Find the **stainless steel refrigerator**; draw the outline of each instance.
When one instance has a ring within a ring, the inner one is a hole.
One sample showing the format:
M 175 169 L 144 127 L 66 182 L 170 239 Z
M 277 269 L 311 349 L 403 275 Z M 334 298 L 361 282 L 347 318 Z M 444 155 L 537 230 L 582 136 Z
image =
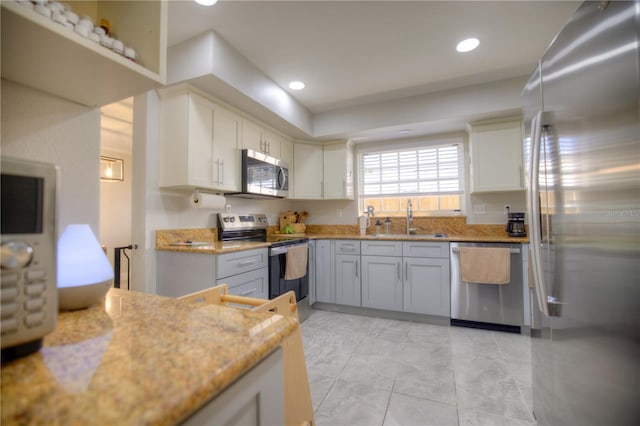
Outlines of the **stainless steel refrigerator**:
M 529 221 L 530 225 L 530 259 L 537 303 L 532 330 L 533 412 L 540 425 L 595 425 L 640 424 L 640 113 L 639 53 L 640 2 L 603 2 L 583 3 L 545 52 L 523 92 L 526 135 L 524 145 L 527 160 Z

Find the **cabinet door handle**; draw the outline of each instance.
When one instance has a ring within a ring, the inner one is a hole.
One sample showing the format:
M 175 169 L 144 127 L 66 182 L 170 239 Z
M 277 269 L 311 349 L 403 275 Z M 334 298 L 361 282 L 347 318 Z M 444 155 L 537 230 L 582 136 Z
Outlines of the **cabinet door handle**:
M 359 276 L 359 260 L 356 260 L 355 275 L 356 278 L 360 277 Z
M 220 184 L 223 185 L 224 183 L 224 161 L 222 160 L 220 160 L 220 171 L 221 177 Z
M 247 261 L 239 262 L 237 266 L 242 267 L 248 266 L 253 264 L 257 262 L 256 260 L 249 260 Z
M 398 279 L 400 282 L 401 278 L 401 266 L 399 261 L 397 264 L 397 271 Z
M 252 288 L 254 289 L 246 290 L 240 293 L 240 296 L 246 296 L 253 293 L 257 291 L 257 288 Z
M 408 280 L 409 280 L 409 267 L 408 269 L 409 264 L 407 263 L 405 263 L 405 279 Z

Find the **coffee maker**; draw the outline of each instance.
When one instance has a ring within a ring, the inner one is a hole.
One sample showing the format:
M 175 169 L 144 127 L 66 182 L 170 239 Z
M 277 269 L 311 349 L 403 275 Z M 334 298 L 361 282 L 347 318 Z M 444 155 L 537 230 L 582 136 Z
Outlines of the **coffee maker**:
M 509 219 L 506 228 L 506 232 L 512 237 L 526 237 L 526 230 L 524 222 L 525 213 L 516 212 L 514 213 L 509 213 L 508 216 Z

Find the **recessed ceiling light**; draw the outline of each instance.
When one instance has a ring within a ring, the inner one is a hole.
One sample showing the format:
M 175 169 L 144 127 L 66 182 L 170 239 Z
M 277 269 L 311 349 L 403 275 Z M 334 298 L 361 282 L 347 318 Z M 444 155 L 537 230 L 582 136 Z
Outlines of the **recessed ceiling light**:
M 293 81 L 289 83 L 289 88 L 293 90 L 301 90 L 305 88 L 305 84 L 303 82 L 299 81 Z
M 404 135 L 412 133 L 412 130 L 410 129 L 403 129 L 399 131 L 399 134 Z
M 217 3 L 217 0 L 193 0 L 199 4 L 206 6 L 211 6 Z
M 478 47 L 480 43 L 478 39 L 476 38 L 468 38 L 458 43 L 457 47 L 456 48 L 457 51 L 463 53 L 471 51 Z

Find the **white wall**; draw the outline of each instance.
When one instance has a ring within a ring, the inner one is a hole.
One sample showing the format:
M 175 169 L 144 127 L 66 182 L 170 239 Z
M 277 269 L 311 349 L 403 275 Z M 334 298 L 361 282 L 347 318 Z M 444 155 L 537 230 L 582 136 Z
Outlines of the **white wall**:
M 504 211 L 504 205 L 511 205 L 511 212 L 526 212 L 526 191 L 510 191 L 496 193 L 476 194 L 470 195 L 470 201 L 468 202 L 467 223 L 472 224 L 506 224 L 508 219 L 507 215 Z M 483 207 L 486 212 L 483 214 L 474 213 L 474 210 L 479 207 Z M 525 216 L 525 221 L 528 222 L 529 218 Z
M 99 238 L 99 187 L 100 111 L 76 104 L 2 79 L 1 88 L 2 94 L 1 141 L 2 155 L 57 164 L 60 169 L 60 181 L 57 224 L 59 235 L 69 223 L 88 223 Z

